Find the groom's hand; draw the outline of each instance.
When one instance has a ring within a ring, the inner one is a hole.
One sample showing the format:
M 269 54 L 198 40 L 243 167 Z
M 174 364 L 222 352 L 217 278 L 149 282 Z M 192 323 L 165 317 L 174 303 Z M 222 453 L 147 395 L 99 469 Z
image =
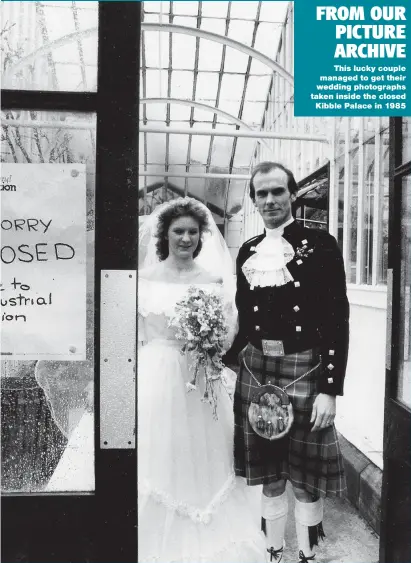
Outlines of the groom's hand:
M 311 431 L 318 431 L 332 425 L 334 421 L 336 413 L 336 397 L 331 395 L 320 393 L 316 398 L 313 405 L 312 413 L 310 422 L 314 424 Z

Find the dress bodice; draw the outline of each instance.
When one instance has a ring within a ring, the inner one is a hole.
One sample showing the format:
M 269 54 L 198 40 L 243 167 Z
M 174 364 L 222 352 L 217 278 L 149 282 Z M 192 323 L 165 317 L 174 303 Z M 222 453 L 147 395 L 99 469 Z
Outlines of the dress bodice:
M 221 284 L 215 283 L 202 284 L 186 283 L 169 283 L 161 281 L 156 281 L 140 278 L 138 284 L 138 302 L 139 324 L 139 341 L 149 342 L 155 339 L 167 340 L 176 342 L 175 335 L 176 327 L 170 327 L 169 323 L 175 312 L 175 308 L 177 304 L 186 294 L 189 288 L 193 286 L 198 287 L 206 291 L 222 293 L 223 291 Z

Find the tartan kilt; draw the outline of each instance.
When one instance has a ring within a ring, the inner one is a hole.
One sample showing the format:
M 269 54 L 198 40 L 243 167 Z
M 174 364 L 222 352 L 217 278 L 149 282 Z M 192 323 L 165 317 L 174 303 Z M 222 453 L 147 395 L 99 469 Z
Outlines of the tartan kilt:
M 284 387 L 315 366 L 320 360 L 318 349 L 309 350 L 280 357 L 264 356 L 260 350 L 249 344 L 239 355 L 240 371 L 237 380 L 234 401 L 234 415 L 235 421 L 234 446 L 235 471 L 237 476 L 245 477 L 248 485 L 268 484 L 281 479 L 289 480 L 295 488 L 304 489 L 311 494 L 322 497 L 329 496 L 342 497 L 346 488 L 343 461 L 334 425 L 316 432 L 310 432 L 313 425 L 310 421 L 313 403 L 317 394 L 316 380 L 321 366 L 286 390 L 292 403 L 294 412 L 294 422 L 288 434 L 279 440 L 272 441 L 259 437 L 253 430 L 248 419 L 248 411 L 251 399 L 259 387 L 243 365 L 243 359 L 260 384 L 271 383 L 280 387 Z

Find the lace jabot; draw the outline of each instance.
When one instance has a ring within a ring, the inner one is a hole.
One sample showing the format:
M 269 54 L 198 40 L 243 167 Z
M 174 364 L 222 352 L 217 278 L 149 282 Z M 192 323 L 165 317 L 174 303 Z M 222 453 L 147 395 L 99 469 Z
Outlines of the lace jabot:
M 242 266 L 242 270 L 247 280 L 252 287 L 256 286 L 265 287 L 281 286 L 294 280 L 286 265 L 294 258 L 295 253 L 291 244 L 282 237 L 285 227 L 292 223 L 295 219 L 291 219 L 279 227 L 274 229 L 266 229 L 266 235 L 260 243 L 254 248 L 250 249 L 255 251 Z

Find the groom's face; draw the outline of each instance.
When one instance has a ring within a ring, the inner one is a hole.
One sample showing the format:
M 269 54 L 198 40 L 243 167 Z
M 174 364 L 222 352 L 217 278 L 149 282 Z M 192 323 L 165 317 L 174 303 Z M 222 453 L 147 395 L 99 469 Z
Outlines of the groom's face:
M 295 196 L 291 194 L 288 188 L 288 176 L 281 168 L 275 168 L 266 173 L 257 173 L 254 178 L 253 182 L 255 189 L 255 205 L 263 220 L 266 227 L 272 229 L 280 226 L 292 217 L 292 203 L 295 199 Z

